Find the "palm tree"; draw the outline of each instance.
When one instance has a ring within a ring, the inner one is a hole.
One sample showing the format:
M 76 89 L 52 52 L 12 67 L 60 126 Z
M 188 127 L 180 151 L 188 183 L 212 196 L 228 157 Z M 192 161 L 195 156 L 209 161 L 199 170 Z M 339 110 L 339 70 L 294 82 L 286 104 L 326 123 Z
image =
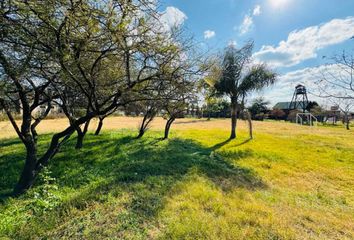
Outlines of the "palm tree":
M 215 80 L 213 86 L 217 95 L 225 95 L 229 97 L 231 101 L 231 132 L 230 139 L 236 138 L 237 114 L 244 106 L 245 98 L 252 92 L 274 84 L 276 79 L 276 75 L 273 71 L 269 70 L 265 64 L 252 64 L 252 58 L 253 42 L 250 42 L 240 49 L 236 49 L 233 45 L 226 48 L 220 68 L 220 73 L 218 78 L 214 78 Z M 209 84 L 212 82 L 208 79 Z

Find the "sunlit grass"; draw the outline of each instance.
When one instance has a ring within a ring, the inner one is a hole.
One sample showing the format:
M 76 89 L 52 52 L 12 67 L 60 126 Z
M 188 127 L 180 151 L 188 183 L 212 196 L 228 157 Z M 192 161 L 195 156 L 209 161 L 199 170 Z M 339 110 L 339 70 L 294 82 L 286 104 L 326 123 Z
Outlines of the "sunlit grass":
M 237 140 L 227 141 L 229 134 L 229 120 L 202 121 L 180 120 L 180 124 L 175 124 L 169 141 L 158 141 L 162 133 L 157 124 L 142 140 L 134 140 L 135 131 L 130 130 L 106 131 L 99 137 L 88 134 L 83 150 L 74 151 L 74 139 L 53 159 L 47 175 L 56 179 L 48 184 L 59 188 L 48 187 L 50 202 L 41 202 L 49 196 L 44 194 L 39 183 L 24 197 L 13 199 L 5 197 L 16 181 L 22 163 L 24 150 L 18 140 L 9 139 L 0 141 L 0 194 L 4 195 L 0 210 L 0 238 L 19 239 L 47 238 L 52 239 L 127 239 L 354 239 L 354 132 L 338 128 L 312 128 L 283 123 L 255 123 L 255 140 L 248 141 L 246 126 L 242 123 Z M 45 145 L 51 135 L 45 135 L 41 140 Z M 38 196 L 36 201 L 32 196 Z

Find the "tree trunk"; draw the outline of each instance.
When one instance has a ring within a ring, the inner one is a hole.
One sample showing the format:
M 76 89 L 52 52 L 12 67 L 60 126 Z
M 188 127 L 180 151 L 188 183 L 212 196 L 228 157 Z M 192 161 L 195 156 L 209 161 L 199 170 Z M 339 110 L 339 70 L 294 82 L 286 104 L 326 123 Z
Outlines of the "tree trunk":
M 85 136 L 84 132 L 82 131 L 80 127 L 78 127 L 76 131 L 77 133 L 77 139 L 75 149 L 81 149 L 83 145 L 84 136 Z
M 99 122 L 96 130 L 95 133 L 96 136 L 99 135 L 101 130 L 103 126 L 103 120 L 105 119 L 100 117 L 99 120 Z
M 345 114 L 345 121 L 346 129 L 349 130 L 350 130 L 350 120 L 348 114 Z
M 171 118 L 169 119 L 168 119 L 165 126 L 164 139 L 168 139 L 170 128 L 172 124 L 175 119 L 176 118 Z
M 33 136 L 31 133 L 31 129 L 32 121 L 31 112 L 27 101 L 23 100 L 24 105 L 23 103 L 22 121 L 20 135 L 19 135 L 22 141 L 26 148 L 26 155 L 25 164 L 21 174 L 20 178 L 13 191 L 13 194 L 16 196 L 22 194 L 32 186 L 35 180 L 37 173 L 36 169 L 37 159 L 37 147 L 36 140 L 37 136 Z
M 86 134 L 88 131 L 88 130 L 90 123 L 91 119 L 89 119 L 85 124 L 83 132 L 85 136 Z
M 146 126 L 145 125 L 146 121 L 147 123 L 147 115 L 145 115 L 141 124 L 139 130 L 138 136 L 136 138 L 138 139 L 142 137 L 144 135 Z
M 59 133 L 53 135 L 51 142 L 49 147 L 43 156 L 37 161 L 36 168 L 38 171 L 42 168 L 47 165 L 49 161 L 59 150 L 62 144 L 63 143 L 68 139 L 72 136 L 71 135 L 75 132 L 76 127 L 72 125 L 68 127 L 63 131 Z
M 237 98 L 235 97 L 231 97 L 231 132 L 230 139 L 234 139 L 236 138 L 236 134 L 237 118 Z
M 38 174 L 43 168 L 43 167 L 47 166 L 49 162 L 53 157 L 59 150 L 62 144 L 67 141 L 70 137 L 81 124 L 85 123 L 95 115 L 91 114 L 90 115 L 82 117 L 74 122 L 74 123 L 69 125 L 66 129 L 61 132 L 57 133 L 53 135 L 51 140 L 50 145 L 42 157 L 37 160 L 37 146 L 31 135 L 27 136 L 30 130 L 26 130 L 25 128 L 30 129 L 22 124 L 23 132 L 27 132 L 24 138 L 19 130 L 16 125 L 14 125 L 16 132 L 20 133 L 19 137 L 20 137 L 26 147 L 26 152 L 27 150 L 25 165 L 21 174 L 20 178 L 13 191 L 14 195 L 19 195 L 26 192 L 33 184 Z
M 138 136 L 135 138 L 139 139 L 142 138 L 145 132 L 142 128 L 141 130 L 140 128 Z
M 155 113 L 153 113 L 153 110 L 149 110 L 144 116 L 143 120 L 140 127 L 138 136 L 136 138 L 138 139 L 142 137 L 145 133 L 148 128 L 149 124 L 151 123 L 155 116 Z
M 251 115 L 248 110 L 247 112 L 246 110 L 246 114 L 249 127 L 249 133 L 250 139 L 253 139 L 253 129 Z
M 27 191 L 33 184 L 37 175 L 36 162 L 37 164 L 37 148 L 34 142 L 30 141 L 32 142 L 25 144 L 26 148 L 26 158 L 24 167 L 20 176 L 20 178 L 13 191 L 13 195 L 17 196 Z
M 91 120 L 90 118 L 88 121 L 87 120 L 84 126 L 84 130 L 81 130 L 80 126 L 79 128 L 78 126 L 76 130 L 78 135 L 77 137 L 77 141 L 76 144 L 75 149 L 81 149 L 83 146 L 83 142 L 87 132 L 88 132 L 88 128 Z

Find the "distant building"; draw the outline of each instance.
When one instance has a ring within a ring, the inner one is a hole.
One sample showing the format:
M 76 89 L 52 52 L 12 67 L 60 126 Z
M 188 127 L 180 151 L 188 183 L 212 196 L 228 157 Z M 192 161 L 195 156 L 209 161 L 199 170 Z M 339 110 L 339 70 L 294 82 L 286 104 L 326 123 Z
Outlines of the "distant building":
M 63 114 L 63 110 L 62 110 L 61 106 L 56 103 L 53 102 L 51 108 L 51 109 L 48 115 L 54 115 Z M 32 114 L 37 115 L 43 115 L 47 108 L 47 105 L 45 104 L 39 106 L 33 110 Z
M 289 112 L 289 111 L 294 109 L 295 107 L 295 102 L 279 102 L 272 108 L 275 109 L 280 109 L 284 111 L 285 112 Z M 297 102 L 296 106 L 297 110 L 302 111 L 303 109 L 308 107 L 308 103 L 298 102 Z M 305 105 L 305 106 L 302 105 L 306 104 Z

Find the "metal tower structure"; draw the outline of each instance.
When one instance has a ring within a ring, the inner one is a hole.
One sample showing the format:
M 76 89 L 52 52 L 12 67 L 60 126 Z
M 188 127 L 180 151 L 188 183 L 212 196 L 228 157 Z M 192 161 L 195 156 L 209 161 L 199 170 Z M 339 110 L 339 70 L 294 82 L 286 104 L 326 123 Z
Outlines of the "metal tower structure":
M 295 90 L 292 98 L 292 100 L 289 106 L 289 110 L 300 109 L 302 109 L 304 114 L 306 111 L 306 109 L 308 105 L 309 101 L 308 100 L 306 87 L 300 84 L 295 87 Z

